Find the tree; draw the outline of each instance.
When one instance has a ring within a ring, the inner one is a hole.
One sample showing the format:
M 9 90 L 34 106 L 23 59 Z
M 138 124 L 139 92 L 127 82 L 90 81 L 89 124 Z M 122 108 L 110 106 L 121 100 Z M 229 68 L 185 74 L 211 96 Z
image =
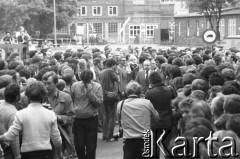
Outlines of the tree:
M 4 0 L 0 0 L 0 10 L 3 14 L 2 13 L 0 17 L 0 21 L 3 24 L 0 30 L 9 30 L 13 31 L 23 25 L 26 29 L 32 36 L 36 31 L 40 31 L 40 38 L 45 38 L 48 34 L 53 32 L 53 28 L 54 24 L 53 17 L 54 12 L 53 5 L 53 0 L 20 0 L 16 1 L 10 0 L 13 3 L 7 2 Z M 60 29 L 66 26 L 71 22 L 74 15 L 76 15 L 77 9 L 77 4 L 76 0 L 56 0 L 56 13 L 57 25 L 57 29 Z
M 189 0 L 189 6 L 195 8 L 196 8 L 199 13 L 204 15 L 207 20 L 209 21 L 211 28 L 215 30 L 216 31 L 218 40 L 220 40 L 220 36 L 219 25 L 222 17 L 222 13 L 223 9 L 228 7 L 236 5 L 237 1 L 238 0 Z M 214 25 L 215 23 L 216 25 Z M 215 28 L 213 27 L 215 26 Z

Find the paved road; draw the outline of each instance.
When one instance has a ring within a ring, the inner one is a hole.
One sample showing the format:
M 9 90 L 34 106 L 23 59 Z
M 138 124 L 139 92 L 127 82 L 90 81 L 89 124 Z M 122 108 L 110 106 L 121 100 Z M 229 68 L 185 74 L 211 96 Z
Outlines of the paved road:
M 121 138 L 119 141 L 111 142 L 107 142 L 102 140 L 102 133 L 99 133 L 98 135 L 97 152 L 96 159 L 123 159 L 123 152 L 122 148 L 123 146 L 123 142 Z

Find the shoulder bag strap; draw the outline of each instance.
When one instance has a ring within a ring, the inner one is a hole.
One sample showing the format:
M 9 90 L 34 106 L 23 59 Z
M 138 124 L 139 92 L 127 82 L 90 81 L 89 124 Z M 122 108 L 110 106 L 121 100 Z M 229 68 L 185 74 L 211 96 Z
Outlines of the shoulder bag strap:
M 121 117 L 123 105 L 125 101 L 124 99 L 121 104 L 120 110 L 119 121 L 119 128 L 122 127 L 121 121 Z

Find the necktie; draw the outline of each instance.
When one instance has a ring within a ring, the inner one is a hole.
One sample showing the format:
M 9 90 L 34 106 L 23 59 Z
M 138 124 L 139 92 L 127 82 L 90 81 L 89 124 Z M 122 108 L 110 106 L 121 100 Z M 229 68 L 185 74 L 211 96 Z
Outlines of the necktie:
M 149 74 L 149 70 L 146 70 L 146 78 L 145 79 L 147 88 L 149 85 L 149 78 L 148 80 Z

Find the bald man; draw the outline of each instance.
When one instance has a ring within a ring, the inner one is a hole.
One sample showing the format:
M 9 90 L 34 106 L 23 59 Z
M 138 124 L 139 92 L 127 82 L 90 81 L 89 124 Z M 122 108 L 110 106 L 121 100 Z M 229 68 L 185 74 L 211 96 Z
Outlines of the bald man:
M 149 60 L 145 60 L 143 64 L 143 70 L 142 70 L 138 72 L 136 77 L 135 80 L 137 82 L 141 85 L 142 89 L 142 94 L 146 95 L 145 94 L 146 92 L 149 87 L 149 82 L 148 78 L 151 72 L 150 67 L 151 62 Z

